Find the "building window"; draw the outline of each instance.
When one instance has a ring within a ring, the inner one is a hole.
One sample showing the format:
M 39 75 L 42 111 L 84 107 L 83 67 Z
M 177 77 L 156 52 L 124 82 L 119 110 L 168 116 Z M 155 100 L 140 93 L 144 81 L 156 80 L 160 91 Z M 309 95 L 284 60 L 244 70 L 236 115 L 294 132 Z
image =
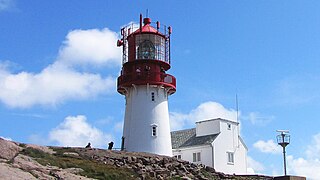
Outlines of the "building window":
M 193 162 L 200 162 L 201 160 L 201 153 L 199 152 L 195 153 L 193 153 Z
M 232 152 L 227 152 L 228 164 L 234 164 L 234 153 Z
M 151 100 L 154 101 L 155 101 L 155 93 L 153 92 L 151 92 Z
M 227 123 L 227 129 L 230 130 L 231 130 L 231 123 Z
M 175 155 L 176 160 L 177 159 L 181 159 L 181 155 Z
M 152 136 L 155 137 L 157 136 L 157 126 L 155 125 L 150 126 L 152 127 Z

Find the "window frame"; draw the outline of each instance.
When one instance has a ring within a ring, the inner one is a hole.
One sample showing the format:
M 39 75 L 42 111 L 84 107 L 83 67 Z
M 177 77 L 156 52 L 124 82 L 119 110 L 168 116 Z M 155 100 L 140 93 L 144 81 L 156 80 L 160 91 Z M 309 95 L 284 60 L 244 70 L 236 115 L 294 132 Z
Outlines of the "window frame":
M 151 101 L 153 101 L 154 103 L 155 99 L 155 92 L 151 92 Z
M 231 130 L 232 126 L 232 124 L 231 123 L 227 123 L 227 129 L 230 130 Z
M 152 124 L 151 127 L 151 136 L 153 137 L 157 137 L 158 135 L 158 129 L 156 124 Z
M 229 152 L 231 151 L 227 152 L 227 164 L 234 165 L 234 152 Z
M 201 152 L 194 152 L 193 155 L 193 162 L 201 162 Z

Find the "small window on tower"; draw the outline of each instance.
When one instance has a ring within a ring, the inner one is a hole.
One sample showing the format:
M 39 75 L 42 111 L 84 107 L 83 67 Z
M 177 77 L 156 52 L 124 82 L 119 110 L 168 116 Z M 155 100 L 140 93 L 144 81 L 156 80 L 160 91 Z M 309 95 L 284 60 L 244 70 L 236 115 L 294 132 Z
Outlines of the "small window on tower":
M 157 126 L 156 125 L 152 125 L 152 136 L 155 137 L 157 136 Z
M 151 94 L 151 100 L 154 101 L 155 101 L 155 93 L 153 91 Z
M 231 130 L 231 124 L 229 122 L 227 125 L 227 129 L 230 130 Z

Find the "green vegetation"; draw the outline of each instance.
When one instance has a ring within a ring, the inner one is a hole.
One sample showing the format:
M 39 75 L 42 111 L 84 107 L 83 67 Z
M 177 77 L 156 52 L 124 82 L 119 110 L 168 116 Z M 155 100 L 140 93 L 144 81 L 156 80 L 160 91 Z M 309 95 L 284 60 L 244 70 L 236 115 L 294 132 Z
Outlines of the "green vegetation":
M 26 144 L 22 143 L 20 143 L 19 146 L 23 148 L 27 147 L 26 146 Z
M 212 180 L 218 179 L 218 177 L 204 170 L 201 171 L 204 176 L 209 179 Z
M 47 165 L 56 166 L 64 169 L 67 168 L 80 168 L 84 170 L 78 174 L 79 175 L 97 179 L 134 179 L 138 176 L 134 172 L 124 168 L 117 168 L 110 165 L 103 164 L 87 158 L 83 157 L 77 157 L 68 155 L 64 155 L 65 152 L 77 152 L 71 148 L 54 148 L 56 154 L 49 154 L 39 150 L 28 147 L 23 150 L 22 154 L 32 157 L 38 162 L 43 165 Z

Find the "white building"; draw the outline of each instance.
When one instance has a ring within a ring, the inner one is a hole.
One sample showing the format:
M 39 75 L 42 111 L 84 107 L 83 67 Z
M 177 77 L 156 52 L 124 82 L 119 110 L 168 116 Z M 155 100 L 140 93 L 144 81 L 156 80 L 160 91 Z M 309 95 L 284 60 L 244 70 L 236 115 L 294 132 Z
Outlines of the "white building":
M 189 129 L 171 132 L 171 138 L 173 151 L 173 155 L 179 159 L 182 159 L 193 163 L 202 164 L 213 167 L 216 171 L 228 174 L 246 174 L 247 166 L 247 148 L 241 137 L 239 135 L 239 123 L 228 120 L 217 118 L 219 119 L 214 119 L 196 122 L 196 128 Z

